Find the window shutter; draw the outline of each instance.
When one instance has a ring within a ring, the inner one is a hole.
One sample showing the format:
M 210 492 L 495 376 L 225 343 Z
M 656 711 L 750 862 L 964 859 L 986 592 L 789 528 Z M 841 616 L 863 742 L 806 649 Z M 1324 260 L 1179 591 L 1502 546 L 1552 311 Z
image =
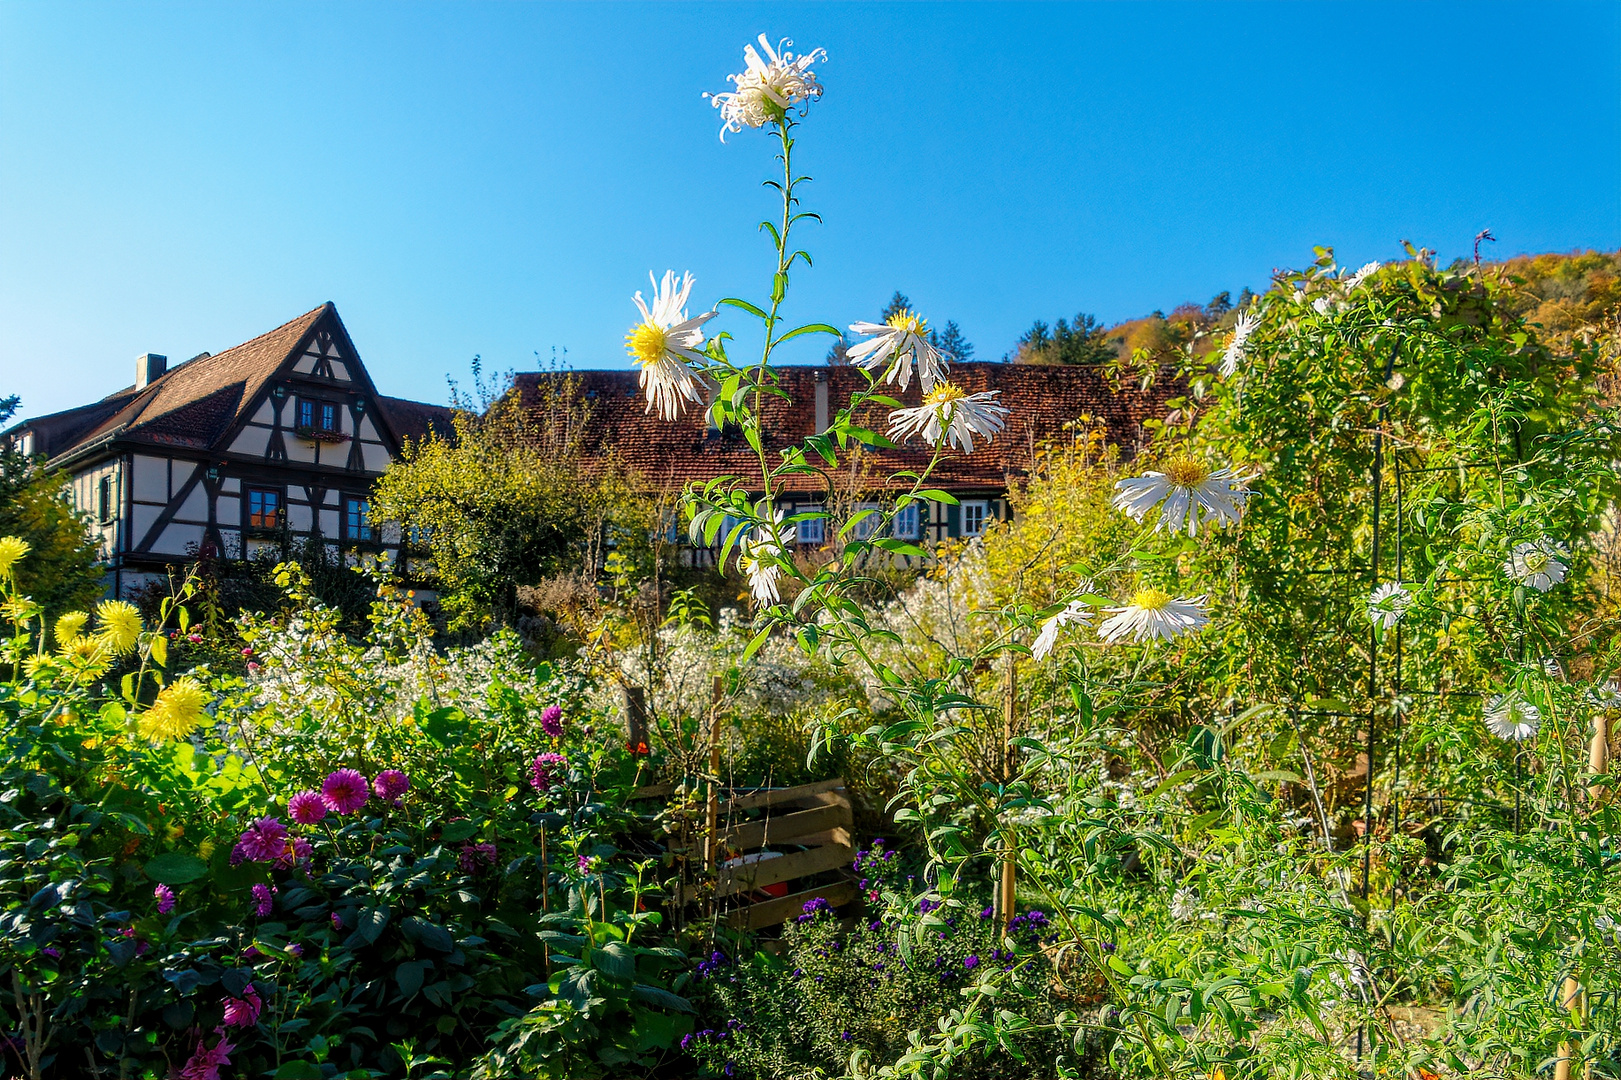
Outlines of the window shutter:
M 960 536 L 961 513 L 961 507 L 956 504 L 947 504 L 947 537 L 955 538 Z

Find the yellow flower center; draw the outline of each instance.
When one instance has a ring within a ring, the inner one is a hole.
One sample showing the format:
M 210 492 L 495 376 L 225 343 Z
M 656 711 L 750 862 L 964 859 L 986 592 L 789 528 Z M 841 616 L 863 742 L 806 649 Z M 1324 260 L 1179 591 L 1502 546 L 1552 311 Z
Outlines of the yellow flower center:
M 1545 552 L 1538 550 L 1533 550 L 1526 553 L 1523 557 L 1523 562 L 1528 572 L 1535 574 L 1543 571 L 1548 566 L 1549 556 Z
M 1150 611 L 1158 611 L 1167 606 L 1174 599 L 1168 592 L 1155 588 L 1147 588 L 1138 591 L 1132 598 L 1131 606 Z
M 1188 456 L 1178 455 L 1167 462 L 1164 467 L 1164 474 L 1175 486 L 1187 488 L 1197 487 L 1208 478 L 1210 470 L 1202 463 Z
M 966 397 L 966 393 L 959 388 L 945 381 L 941 381 L 925 394 L 923 400 L 925 405 L 934 406 L 948 405 Z
M 626 337 L 626 344 L 629 352 L 641 366 L 646 367 L 658 362 L 667 351 L 667 336 L 665 330 L 651 323 L 645 322 L 635 327 Z
M 887 319 L 887 325 L 898 330 L 914 334 L 921 335 L 927 332 L 927 324 L 925 319 L 909 309 L 903 309 Z

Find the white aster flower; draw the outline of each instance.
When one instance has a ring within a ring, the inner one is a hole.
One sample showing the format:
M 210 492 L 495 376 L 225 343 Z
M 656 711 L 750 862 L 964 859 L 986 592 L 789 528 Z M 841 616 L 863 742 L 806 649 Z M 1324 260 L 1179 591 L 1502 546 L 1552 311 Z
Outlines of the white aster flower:
M 1324 315 L 1328 313 L 1330 309 L 1330 298 L 1326 296 L 1320 296 L 1312 301 L 1312 306 L 1318 315 Z
M 1502 740 L 1522 741 L 1533 737 L 1539 729 L 1541 716 L 1539 708 L 1521 699 L 1517 692 L 1511 692 L 1494 696 L 1486 705 L 1484 711 L 1484 721 L 1490 732 Z
M 1223 378 L 1230 378 L 1245 358 L 1247 351 L 1247 339 L 1260 326 L 1260 316 L 1252 310 L 1241 314 L 1234 327 L 1232 337 L 1224 355 L 1220 371 Z
M 1214 469 L 1186 455 L 1177 455 L 1165 463 L 1162 471 L 1149 471 L 1143 476 L 1117 481 L 1113 505 L 1139 522 L 1157 505 L 1164 502 L 1155 530 L 1167 529 L 1176 532 L 1186 526 L 1188 536 L 1196 535 L 1199 524 L 1213 520 L 1217 526 L 1237 522 L 1250 492 L 1246 486 L 1250 477 L 1241 475 L 1229 466 Z
M 1390 582 L 1376 588 L 1368 598 L 1368 613 L 1371 621 L 1386 630 L 1398 623 L 1413 604 L 1413 597 L 1401 583 Z
M 702 325 L 716 314 L 713 310 L 688 319 L 684 308 L 694 280 L 688 272 L 678 282 L 672 269 L 666 273 L 661 283 L 649 276 L 655 288 L 651 310 L 638 290 L 633 299 L 642 315 L 642 322 L 633 327 L 626 337 L 627 349 L 641 370 L 640 383 L 647 394 L 649 413 L 656 405 L 663 420 L 675 419 L 684 409 L 684 402 L 701 403 L 700 381 L 687 362 L 702 363 L 704 358 L 698 350 L 703 341 Z
M 1032 647 L 1033 658 L 1039 661 L 1048 656 L 1055 645 L 1060 632 L 1064 627 L 1074 624 L 1089 625 L 1092 617 L 1090 607 L 1082 601 L 1078 599 L 1072 601 L 1063 609 L 1044 621 Z
M 1199 895 L 1191 888 L 1185 887 L 1178 890 L 1173 896 L 1169 906 L 1169 913 L 1176 921 L 1183 922 L 1192 920 L 1199 913 Z
M 1545 592 L 1565 580 L 1568 556 L 1563 547 L 1546 536 L 1516 545 L 1503 565 L 1504 572 L 1516 581 L 1540 592 Z
M 1350 278 L 1347 286 L 1348 290 L 1354 290 L 1368 278 L 1382 268 L 1381 262 L 1374 260 L 1365 264 Z
M 945 378 L 947 359 L 929 340 L 926 320 L 910 309 L 903 309 L 883 323 L 857 322 L 850 325 L 850 330 L 868 338 L 849 348 L 847 355 L 850 362 L 872 373 L 888 365 L 882 381 L 898 381 L 903 392 L 909 385 L 915 361 L 922 389 L 927 392 Z
M 1613 679 L 1600 686 L 1596 686 L 1588 691 L 1589 698 L 1594 705 L 1605 710 L 1621 710 L 1621 680 Z
M 782 525 L 783 511 L 777 510 L 770 524 L 758 527 L 739 541 L 738 569 L 748 578 L 752 598 L 757 605 L 764 607 L 779 601 L 778 581 L 782 573 L 781 561 L 785 556 L 786 547 L 794 542 L 796 528 Z
M 1205 611 L 1206 597 L 1176 598 L 1158 588 L 1147 588 L 1137 592 L 1126 606 L 1106 608 L 1112 616 L 1100 625 L 1099 632 L 1105 641 L 1111 644 L 1129 634 L 1136 643 L 1146 639 L 1170 640 L 1183 633 L 1199 629 L 1210 621 Z
M 759 128 L 769 123 L 782 121 L 791 107 L 820 97 L 823 89 L 810 69 L 811 65 L 827 59 L 826 51 L 819 48 L 797 57 L 786 49 L 793 43 L 784 38 L 775 49 L 762 33 L 757 39 L 766 59 L 751 45 L 745 47 L 746 71 L 727 77 L 735 86 L 736 90 L 709 95 L 713 105 L 722 110 L 723 124 L 720 134 L 722 141 L 728 132 L 740 132 L 744 127 Z
M 1000 391 L 989 391 L 967 394 L 950 383 L 941 381 L 925 394 L 923 404 L 919 407 L 894 410 L 890 415 L 889 436 L 900 442 L 918 434 L 932 446 L 939 446 L 943 440 L 966 453 L 973 453 L 973 437 L 978 434 L 990 442 L 1003 427 L 1009 410 L 995 402 Z

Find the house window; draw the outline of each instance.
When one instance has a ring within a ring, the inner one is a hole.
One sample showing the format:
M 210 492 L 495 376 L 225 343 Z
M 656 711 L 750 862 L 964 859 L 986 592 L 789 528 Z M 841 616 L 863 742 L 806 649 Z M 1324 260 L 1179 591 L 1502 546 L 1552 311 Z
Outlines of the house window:
M 826 520 L 822 518 L 803 520 L 796 523 L 796 542 L 801 545 L 810 546 L 817 546 L 825 544 Z M 810 503 L 796 506 L 796 513 L 820 512 L 822 508 L 820 504 Z
M 897 511 L 892 520 L 892 535 L 898 539 L 913 540 L 920 538 L 920 526 L 919 504 L 913 501 Z
M 882 517 L 878 505 L 871 503 L 861 503 L 856 508 L 854 525 L 849 532 L 850 539 L 857 541 L 864 541 L 871 537 L 882 522 Z
M 369 500 L 362 498 L 349 496 L 344 499 L 344 539 L 351 542 L 369 542 L 374 538 L 369 516 Z
M 406 546 L 411 549 L 420 550 L 426 550 L 429 546 L 431 539 L 431 527 L 420 525 L 408 525 L 405 532 Z
M 103 523 L 110 522 L 113 518 L 112 483 L 112 476 L 103 476 L 100 480 L 98 487 L 97 504 L 98 520 Z
M 282 494 L 278 490 L 249 488 L 247 492 L 247 526 L 252 529 L 276 529 L 281 528 Z
M 965 501 L 960 504 L 961 520 L 960 535 L 966 537 L 980 536 L 984 531 L 989 503 L 983 500 L 974 501 Z
M 307 430 L 338 431 L 338 415 L 336 403 L 320 402 L 309 399 L 301 399 L 299 405 L 297 429 Z

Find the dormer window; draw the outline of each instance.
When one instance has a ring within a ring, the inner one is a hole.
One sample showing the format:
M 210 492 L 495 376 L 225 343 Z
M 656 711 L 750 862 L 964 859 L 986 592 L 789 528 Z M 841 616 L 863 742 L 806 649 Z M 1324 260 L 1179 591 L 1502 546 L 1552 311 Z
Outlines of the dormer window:
M 338 407 L 337 403 L 314 400 L 306 398 L 299 401 L 298 430 L 309 431 L 336 432 L 340 429 Z

